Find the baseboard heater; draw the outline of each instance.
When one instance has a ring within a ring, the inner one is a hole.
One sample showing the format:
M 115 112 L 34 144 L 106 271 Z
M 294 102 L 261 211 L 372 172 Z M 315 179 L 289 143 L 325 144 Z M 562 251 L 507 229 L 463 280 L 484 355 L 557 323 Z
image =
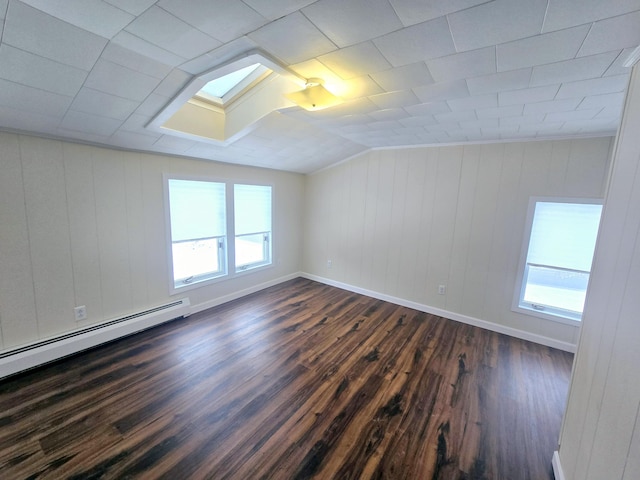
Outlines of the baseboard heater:
M 187 316 L 191 313 L 189 298 L 184 298 L 170 303 L 76 330 L 22 346 L 0 352 L 0 379 L 99 345 L 146 329 L 177 318 Z

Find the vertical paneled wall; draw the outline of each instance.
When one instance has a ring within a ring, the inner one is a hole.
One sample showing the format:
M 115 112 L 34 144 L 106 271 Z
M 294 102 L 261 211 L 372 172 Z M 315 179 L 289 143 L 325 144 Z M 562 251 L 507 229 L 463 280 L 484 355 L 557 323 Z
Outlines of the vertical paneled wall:
M 616 149 L 613 160 L 611 179 L 607 193 L 593 266 L 588 300 L 585 308 L 583 329 L 581 333 L 560 441 L 560 463 L 567 480 L 634 480 L 640 478 L 640 384 L 638 372 L 640 361 L 640 139 L 640 67 L 636 66 L 632 75 Z
M 202 304 L 233 293 L 298 272 L 301 264 L 302 213 L 304 181 L 302 175 L 162 156 L 118 151 L 0 132 L 0 348 L 10 348 L 93 323 L 135 312 L 170 301 L 163 187 L 163 173 L 245 182 L 265 182 L 274 186 L 274 267 L 186 292 L 176 297 L 189 296 L 193 305 Z M 87 305 L 88 321 L 75 322 L 73 311 L 75 305 Z
M 571 344 L 577 341 L 577 327 L 512 312 L 511 308 L 529 198 L 535 196 L 602 197 L 607 173 L 611 138 L 587 139 L 372 151 L 337 166 L 307 177 L 307 198 L 303 269 L 307 273 L 345 284 L 490 322 Z M 446 284 L 446 295 L 438 295 L 439 284 Z

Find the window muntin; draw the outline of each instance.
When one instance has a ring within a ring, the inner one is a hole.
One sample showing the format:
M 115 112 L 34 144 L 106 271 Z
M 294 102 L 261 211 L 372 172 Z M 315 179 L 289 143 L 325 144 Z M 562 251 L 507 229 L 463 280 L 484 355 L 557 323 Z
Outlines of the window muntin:
M 579 321 L 582 315 L 602 208 L 601 204 L 590 201 L 578 201 L 534 200 L 526 257 L 521 276 L 522 280 L 517 304 L 518 308 L 544 316 L 558 317 Z
M 175 179 L 168 179 L 173 280 L 174 289 L 195 283 L 225 275 L 226 271 L 226 189 L 225 183 Z
M 236 272 L 242 271 L 260 266 L 271 264 L 271 231 L 272 209 L 272 186 L 257 185 L 235 184 L 234 189 L 235 264 Z

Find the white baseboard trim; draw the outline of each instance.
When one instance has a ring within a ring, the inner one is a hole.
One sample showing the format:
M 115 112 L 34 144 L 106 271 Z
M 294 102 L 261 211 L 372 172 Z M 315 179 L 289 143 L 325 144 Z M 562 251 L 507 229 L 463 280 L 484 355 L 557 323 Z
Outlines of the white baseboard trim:
M 552 463 L 555 480 L 565 480 L 565 478 L 560 461 L 559 452 L 555 450 L 552 459 Z
M 356 293 L 410 308 L 446 318 L 482 328 L 539 344 L 565 351 L 575 353 L 577 347 L 573 344 L 525 331 L 453 312 L 427 305 L 380 293 L 304 272 L 299 276 L 312 280 Z
M 245 296 L 273 286 L 302 276 L 301 272 L 297 272 L 292 274 L 287 275 L 259 284 L 253 286 L 233 293 L 191 306 L 191 313 L 197 313 Z

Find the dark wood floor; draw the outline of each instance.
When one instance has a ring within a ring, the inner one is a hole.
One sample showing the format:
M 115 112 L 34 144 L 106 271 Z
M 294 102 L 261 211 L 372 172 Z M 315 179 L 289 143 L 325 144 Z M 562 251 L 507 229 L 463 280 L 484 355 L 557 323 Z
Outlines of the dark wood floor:
M 200 314 L 194 315 L 0 382 L 0 478 L 79 478 L 346 479 L 552 479 L 550 462 L 557 440 L 569 380 L 572 355 L 306 280 L 296 279 Z

